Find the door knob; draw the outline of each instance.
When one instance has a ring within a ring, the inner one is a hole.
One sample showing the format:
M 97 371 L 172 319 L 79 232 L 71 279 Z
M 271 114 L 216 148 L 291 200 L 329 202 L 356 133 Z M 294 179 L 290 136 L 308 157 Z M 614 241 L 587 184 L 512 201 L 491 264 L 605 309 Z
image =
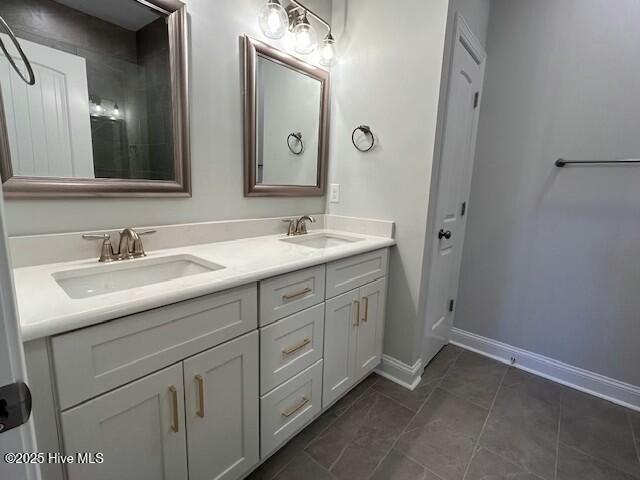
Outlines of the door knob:
M 438 237 L 441 241 L 444 238 L 448 240 L 452 237 L 452 235 L 451 231 L 447 230 L 446 232 L 444 229 L 440 229 L 439 234 L 438 232 Z

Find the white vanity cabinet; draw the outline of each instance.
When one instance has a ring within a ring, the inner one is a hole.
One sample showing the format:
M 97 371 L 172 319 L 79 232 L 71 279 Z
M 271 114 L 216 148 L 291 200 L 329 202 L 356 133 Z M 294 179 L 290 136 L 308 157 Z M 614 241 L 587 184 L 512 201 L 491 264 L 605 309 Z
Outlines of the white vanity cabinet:
M 61 414 L 62 431 L 67 455 L 82 452 L 100 452 L 104 454 L 104 463 L 100 465 L 76 464 L 68 466 L 68 480 L 84 479 L 113 480 L 165 479 L 170 480 L 229 480 L 239 478 L 258 462 L 258 333 L 254 332 L 190 358 L 185 361 L 139 380 L 66 411 Z
M 73 455 L 84 452 L 105 454 L 103 464 L 50 465 L 42 480 L 128 480 L 151 479 L 182 480 L 240 480 L 371 372 L 381 360 L 385 307 L 388 248 L 384 248 L 269 278 L 261 281 L 109 321 L 27 344 L 27 361 L 30 377 L 40 380 L 34 386 L 34 416 L 41 450 Z
M 386 279 L 382 278 L 358 288 L 326 301 L 325 327 L 325 353 L 323 383 L 323 404 L 328 405 L 334 402 L 377 366 L 381 361 L 386 291 Z
M 388 260 L 388 249 L 381 249 L 326 264 L 326 272 L 316 267 L 266 280 L 260 283 L 260 312 L 267 312 L 267 319 L 261 318 L 261 458 L 265 459 L 323 409 L 327 408 L 377 366 L 381 359 L 386 291 L 386 276 Z M 272 315 L 274 304 L 291 315 L 283 318 Z M 315 361 L 314 367 L 306 368 Z

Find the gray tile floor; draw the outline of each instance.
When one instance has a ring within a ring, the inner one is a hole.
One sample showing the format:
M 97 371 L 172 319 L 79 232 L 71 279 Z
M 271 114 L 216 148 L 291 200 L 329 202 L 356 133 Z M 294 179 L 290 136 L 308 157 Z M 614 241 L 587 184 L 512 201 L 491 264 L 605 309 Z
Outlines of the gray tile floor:
M 373 374 L 291 441 L 248 478 L 252 480 L 322 480 L 326 479 L 421 480 L 640 480 L 640 414 L 452 346 L 444 348 L 425 370 L 421 384 L 412 392 Z

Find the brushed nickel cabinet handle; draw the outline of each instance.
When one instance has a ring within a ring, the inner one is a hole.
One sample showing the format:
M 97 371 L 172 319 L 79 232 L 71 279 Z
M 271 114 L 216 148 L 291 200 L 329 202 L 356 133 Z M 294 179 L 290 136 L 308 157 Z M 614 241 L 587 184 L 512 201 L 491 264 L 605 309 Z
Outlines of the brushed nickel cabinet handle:
M 301 409 L 310 402 L 309 398 L 305 397 L 303 397 L 301 401 L 296 405 L 290 409 L 282 412 L 282 416 L 286 418 L 290 417 Z
M 364 314 L 363 321 L 365 324 L 368 320 L 368 297 L 364 297 L 363 299 L 364 309 Z
M 354 327 L 358 327 L 360 322 L 360 303 L 357 299 L 356 301 L 355 299 L 354 304 L 356 308 L 355 315 L 355 320 L 353 325 Z
M 171 405 L 172 413 L 172 423 L 171 427 L 172 431 L 179 433 L 179 422 L 178 405 L 178 401 L 177 390 L 175 386 L 172 385 L 168 388 L 172 398 L 171 401 L 172 407 Z
M 195 376 L 195 380 L 197 384 L 198 390 L 198 407 L 196 412 L 199 417 L 204 418 L 205 414 L 204 382 L 203 376 L 199 374 Z
M 311 340 L 308 338 L 304 338 L 300 343 L 296 345 L 282 350 L 283 357 L 284 356 L 288 356 L 300 350 L 311 343 Z
M 308 288 L 304 288 L 304 289 L 292 294 L 283 294 L 282 296 L 283 300 L 292 300 L 298 298 L 307 294 L 308 293 L 312 292 L 312 289 L 307 287 Z

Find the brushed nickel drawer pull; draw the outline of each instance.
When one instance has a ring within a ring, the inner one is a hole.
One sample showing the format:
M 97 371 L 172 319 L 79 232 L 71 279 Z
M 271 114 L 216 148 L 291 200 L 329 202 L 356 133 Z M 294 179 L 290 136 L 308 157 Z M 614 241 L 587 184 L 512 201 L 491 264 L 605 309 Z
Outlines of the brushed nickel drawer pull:
M 292 294 L 284 294 L 282 295 L 282 299 L 287 301 L 295 299 L 305 295 L 313 291 L 312 290 L 312 289 L 307 287 L 300 291 Z
M 171 395 L 172 424 L 171 427 L 172 431 L 178 433 L 179 431 L 178 405 L 178 401 L 177 390 L 175 386 L 172 385 L 168 388 Z
M 358 327 L 360 322 L 360 302 L 357 300 L 355 300 L 354 303 L 356 308 L 355 315 L 355 320 L 353 325 L 354 327 Z
M 364 307 L 364 314 L 363 321 L 365 324 L 368 320 L 368 297 L 364 297 L 363 299 Z
M 287 348 L 282 350 L 283 357 L 284 356 L 288 356 L 300 350 L 311 343 L 311 340 L 308 338 L 304 338 L 300 343 L 292 347 Z
M 283 411 L 282 414 L 283 417 L 288 418 L 300 410 L 306 405 L 310 402 L 309 398 L 305 397 L 303 397 L 301 401 L 295 406 L 288 410 Z
M 201 374 L 197 374 L 195 378 L 198 388 L 198 407 L 196 412 L 199 417 L 204 418 L 205 414 L 205 408 L 204 404 L 205 400 L 204 395 L 204 380 Z

